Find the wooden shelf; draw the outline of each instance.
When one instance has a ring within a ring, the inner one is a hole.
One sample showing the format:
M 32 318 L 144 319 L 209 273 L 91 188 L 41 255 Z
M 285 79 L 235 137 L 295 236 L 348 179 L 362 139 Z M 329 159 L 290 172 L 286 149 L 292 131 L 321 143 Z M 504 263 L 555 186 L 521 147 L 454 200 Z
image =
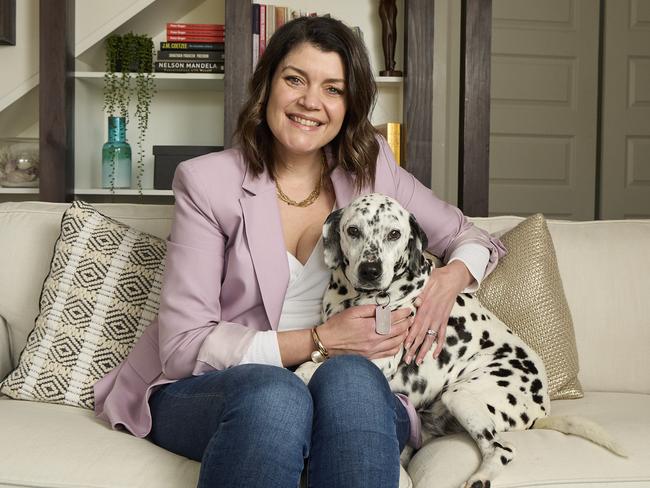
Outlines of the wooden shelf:
M 41 170 L 40 198 L 45 201 L 70 201 L 75 193 L 101 190 L 83 189 L 74 190 L 75 173 L 74 110 L 75 88 L 84 96 L 88 88 L 103 87 L 103 72 L 75 71 L 74 6 L 76 0 L 49 0 L 40 2 L 40 59 L 39 71 L 42 82 L 40 86 L 39 119 Z M 404 158 L 410 162 L 407 169 L 426 186 L 430 186 L 432 161 L 432 95 L 434 2 L 427 0 L 404 0 L 404 53 L 404 77 L 375 77 L 376 81 L 388 99 L 401 98 L 404 130 L 408 135 Z M 156 86 L 159 91 L 212 91 L 214 95 L 223 98 L 223 112 L 218 112 L 224 128 L 218 127 L 224 146 L 229 147 L 241 107 L 247 99 L 248 81 L 252 73 L 252 0 L 225 0 L 225 24 L 236 27 L 226 32 L 225 55 L 225 74 L 180 74 L 156 73 Z M 461 39 L 462 53 L 470 55 L 468 66 L 473 66 L 471 54 L 489 52 L 491 5 L 490 0 L 462 0 L 463 23 L 474 37 Z M 463 145 L 478 140 L 474 145 L 482 163 L 487 164 L 486 152 L 489 142 L 475 136 L 489 126 L 489 110 L 469 117 L 474 124 L 461 125 L 461 164 L 469 175 L 476 173 L 467 164 Z M 470 107 L 478 100 L 489 99 L 489 63 L 486 77 L 482 71 L 463 77 L 465 91 L 461 92 L 460 103 Z M 124 195 L 139 195 L 138 190 L 127 190 Z M 79 182 L 83 187 L 93 186 L 88 182 Z M 473 96 L 487 91 L 488 96 Z M 481 196 L 481 204 L 487 205 L 487 201 Z M 466 190 L 465 196 L 477 193 Z M 465 110 L 464 115 L 475 113 Z
M 196 73 L 155 73 L 154 77 L 157 90 L 185 90 L 189 89 L 196 90 L 207 90 L 224 91 L 224 74 Z M 78 71 L 74 73 L 75 79 L 103 88 L 105 72 Z
M 391 77 L 379 76 L 375 76 L 375 81 L 378 86 L 389 86 L 402 85 L 403 83 L 403 77 Z
M 1 187 L 0 185 L 0 194 L 38 194 L 39 192 L 39 188 L 21 188 L 5 187 Z
M 75 188 L 73 192 L 77 195 L 103 195 L 144 196 L 173 196 L 173 190 L 168 190 L 144 189 L 141 192 L 137 189 L 116 189 L 112 191 L 110 189 L 88 188 Z

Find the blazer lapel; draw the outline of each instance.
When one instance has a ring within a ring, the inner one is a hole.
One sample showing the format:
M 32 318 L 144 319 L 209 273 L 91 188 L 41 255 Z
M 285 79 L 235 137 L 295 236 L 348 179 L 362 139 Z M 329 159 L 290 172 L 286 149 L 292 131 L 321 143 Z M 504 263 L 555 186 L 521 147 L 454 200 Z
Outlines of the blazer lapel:
M 330 176 L 336 199 L 336 209 L 339 209 L 348 205 L 353 200 L 356 195 L 356 192 L 353 181 L 347 173 L 338 165 L 333 171 Z M 328 147 L 326 153 L 329 167 L 333 164 L 333 157 Z
M 247 170 L 243 187 L 250 195 L 241 198 L 240 203 L 243 214 L 245 231 L 266 314 L 272 329 L 277 330 L 289 278 L 288 262 L 279 212 L 276 199 L 275 185 L 266 172 L 258 178 L 253 178 Z

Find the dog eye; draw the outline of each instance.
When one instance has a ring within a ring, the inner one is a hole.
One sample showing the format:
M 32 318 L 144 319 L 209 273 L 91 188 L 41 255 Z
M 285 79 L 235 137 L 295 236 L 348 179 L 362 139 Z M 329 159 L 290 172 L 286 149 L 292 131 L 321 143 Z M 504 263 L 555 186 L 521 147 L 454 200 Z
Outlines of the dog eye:
M 360 230 L 355 226 L 350 226 L 349 228 L 348 226 L 347 233 L 348 235 L 353 238 L 358 238 L 360 235 Z
M 388 240 L 398 240 L 401 236 L 401 235 L 400 231 L 396 230 L 391 230 L 388 234 Z

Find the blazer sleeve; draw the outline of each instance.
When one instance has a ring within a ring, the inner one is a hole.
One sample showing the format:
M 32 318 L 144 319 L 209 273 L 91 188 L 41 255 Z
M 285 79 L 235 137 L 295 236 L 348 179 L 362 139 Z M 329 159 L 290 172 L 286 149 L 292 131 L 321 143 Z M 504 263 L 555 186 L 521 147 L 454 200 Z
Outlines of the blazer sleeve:
M 256 332 L 243 325 L 221 321 L 220 295 L 225 249 L 227 239 L 212 211 L 199 174 L 194 174 L 192 165 L 181 163 L 176 171 L 172 187 L 175 198 L 174 218 L 171 233 L 168 239 L 166 261 L 158 318 L 159 322 L 159 344 L 160 358 L 164 374 L 171 379 L 178 379 L 201 373 L 214 368 L 196 360 L 205 338 L 220 344 L 224 354 L 222 361 L 224 368 L 237 361 L 235 357 L 244 353 Z
M 395 199 L 413 214 L 427 236 L 428 240 L 428 251 L 440 258 L 446 263 L 454 251 L 464 244 L 473 243 L 478 244 L 488 249 L 490 256 L 485 273 L 486 277 L 496 266 L 500 257 L 506 255 L 506 250 L 501 241 L 469 222 L 466 216 L 457 208 L 443 201 L 435 196 L 430 189 L 421 184 L 414 176 L 396 164 L 394 157 L 385 139 L 378 136 L 380 147 L 377 164 L 377 182 L 388 181 L 387 185 L 393 190 Z

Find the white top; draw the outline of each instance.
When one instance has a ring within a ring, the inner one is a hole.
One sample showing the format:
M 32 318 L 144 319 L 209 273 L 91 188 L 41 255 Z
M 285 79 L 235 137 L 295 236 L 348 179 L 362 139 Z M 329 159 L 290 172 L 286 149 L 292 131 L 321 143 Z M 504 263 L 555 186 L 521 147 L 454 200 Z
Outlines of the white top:
M 290 276 L 277 331 L 271 330 L 257 332 L 240 364 L 248 363 L 269 364 L 270 365 L 283 366 L 277 339 L 277 331 L 311 328 L 321 324 L 322 299 L 329 282 L 331 272 L 324 263 L 322 236 L 317 243 L 310 256 L 304 265 L 295 257 L 291 253 L 287 252 Z
M 307 262 L 303 266 L 291 253 L 287 252 L 290 274 L 289 282 L 277 330 L 261 331 L 257 332 L 252 341 L 240 364 L 252 363 L 272 365 L 283 367 L 277 337 L 277 331 L 311 328 L 321 324 L 321 315 L 322 299 L 329 282 L 330 272 L 324 262 L 322 237 L 315 247 Z M 476 280 L 464 292 L 471 292 L 476 291 L 484 276 L 490 255 L 488 250 L 481 245 L 469 243 L 459 247 L 449 258 L 448 263 L 457 260 L 462 261 Z

